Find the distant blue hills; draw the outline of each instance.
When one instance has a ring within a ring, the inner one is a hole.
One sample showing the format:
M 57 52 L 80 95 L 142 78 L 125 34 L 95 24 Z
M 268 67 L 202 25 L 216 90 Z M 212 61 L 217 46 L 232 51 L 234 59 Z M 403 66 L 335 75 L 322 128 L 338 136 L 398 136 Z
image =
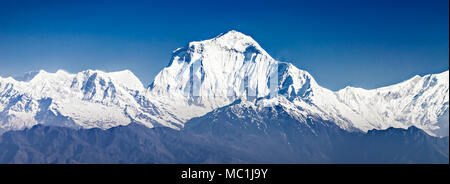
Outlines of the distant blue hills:
M 266 112 L 257 114 L 248 109 L 248 119 L 234 118 L 230 108 L 226 107 L 198 118 L 194 118 L 186 123 L 185 128 L 179 131 L 173 129 L 160 127 L 150 129 L 137 123 L 111 128 L 106 130 L 96 129 L 75 129 L 63 127 L 37 125 L 29 129 L 5 132 L 0 138 L 0 163 L 347 163 L 368 164 L 389 163 L 449 163 L 449 139 L 430 136 L 420 129 L 413 127 L 406 129 L 391 128 L 384 130 L 372 130 L 366 133 L 362 132 L 350 132 L 340 129 L 335 123 L 311 118 L 303 122 L 293 119 L 280 108 L 276 107 Z M 255 121 L 255 116 L 261 117 L 262 121 Z

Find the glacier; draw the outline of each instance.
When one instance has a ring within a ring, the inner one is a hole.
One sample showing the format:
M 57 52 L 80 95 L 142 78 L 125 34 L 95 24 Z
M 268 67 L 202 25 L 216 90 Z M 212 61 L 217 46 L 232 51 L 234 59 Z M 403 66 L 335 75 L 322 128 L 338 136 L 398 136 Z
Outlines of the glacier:
M 145 87 L 131 71 L 107 72 L 96 70 L 88 70 L 73 74 L 60 70 L 54 73 L 49 73 L 45 71 L 31 72 L 21 77 L 0 78 L 0 133 L 13 130 L 20 130 L 40 124 L 85 129 L 97 128 L 104 129 L 136 123 L 152 128 L 157 127 L 167 127 L 177 130 L 182 129 L 186 122 L 196 117 L 200 117 L 219 108 L 238 103 L 247 108 L 262 109 L 267 107 L 280 106 L 295 119 L 301 120 L 312 118 L 333 122 L 343 130 L 368 132 L 373 129 L 377 129 L 418 127 L 433 136 L 448 136 L 449 82 L 449 71 L 422 76 L 416 76 L 398 84 L 370 90 L 351 87 L 347 87 L 338 91 L 333 91 L 320 86 L 309 73 L 296 67 L 292 64 L 274 59 L 251 37 L 233 30 L 208 40 L 191 42 L 185 46 L 174 51 L 168 66 L 161 70 L 150 85 Z

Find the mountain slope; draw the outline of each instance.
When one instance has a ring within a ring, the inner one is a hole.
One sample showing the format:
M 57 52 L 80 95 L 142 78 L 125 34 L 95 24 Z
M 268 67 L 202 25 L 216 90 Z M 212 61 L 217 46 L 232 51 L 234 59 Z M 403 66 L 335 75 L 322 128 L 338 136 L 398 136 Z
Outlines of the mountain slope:
M 386 129 L 390 127 L 406 128 L 410 126 L 415 126 L 421 128 L 431 135 L 446 136 L 449 134 L 441 131 L 448 130 L 448 120 L 446 125 L 439 124 L 439 118 L 448 118 L 449 100 L 449 70 L 441 73 L 426 75 L 422 77 L 416 76 L 408 80 L 401 83 L 381 88 L 370 90 L 348 87 L 335 93 L 339 100 L 354 111 L 359 113 L 362 117 L 371 123 L 375 129 Z
M 146 89 L 135 75 L 129 71 L 107 73 L 102 71 L 88 70 L 73 75 L 61 70 L 53 74 L 42 71 L 29 73 L 18 79 L 0 77 L 0 131 L 19 130 L 39 124 L 79 128 L 97 128 L 106 129 L 135 122 L 151 128 L 162 126 L 180 130 L 189 119 L 202 116 L 218 108 L 226 106 L 240 99 L 254 103 L 258 102 L 264 106 L 281 105 L 287 107 L 297 119 L 311 117 L 335 123 L 339 127 L 348 131 L 361 131 L 366 132 L 372 129 L 385 129 L 390 127 L 403 128 L 414 126 L 422 129 L 432 136 L 447 136 L 448 121 L 448 71 L 422 77 L 417 76 L 404 82 L 387 87 L 371 90 L 348 87 L 336 92 L 321 87 L 308 72 L 297 68 L 292 64 L 275 60 L 251 37 L 236 31 L 230 31 L 209 40 L 190 42 L 187 46 L 174 51 L 170 63 L 156 76 L 154 82 Z
M 106 73 L 101 71 L 89 70 L 74 74 L 70 74 L 64 71 L 60 70 L 55 73 L 48 73 L 44 71 L 39 71 L 31 80 L 25 81 L 19 81 L 12 78 L 0 79 L 0 129 L 7 130 L 17 130 L 39 124 L 62 126 L 67 126 L 75 128 L 100 128 L 105 129 L 121 125 L 127 125 L 133 120 L 147 118 L 142 124 L 152 127 L 152 122 L 156 122 L 155 118 L 152 119 L 151 111 L 143 111 L 144 107 L 153 105 L 140 93 L 145 93 L 145 89 L 140 81 L 132 72 L 127 70 L 118 72 Z M 166 126 L 173 127 L 169 124 L 160 123 Z M 153 108 L 152 111 L 157 111 L 157 108 Z
M 336 92 L 321 87 L 308 72 L 299 69 L 289 63 L 276 61 L 271 57 L 250 37 L 236 31 L 231 31 L 210 40 L 189 43 L 186 47 L 177 49 L 174 53 L 170 64 L 159 73 L 151 85 L 151 94 L 157 99 L 163 98 L 166 106 L 170 106 L 174 109 L 171 113 L 185 121 L 191 118 L 200 116 L 212 110 L 229 104 L 238 99 L 245 99 L 250 101 L 263 97 L 277 98 L 281 95 L 287 98 L 289 103 L 293 104 L 304 113 L 334 122 L 340 127 L 347 130 L 360 130 L 366 132 L 372 129 L 385 129 L 389 127 L 406 128 L 410 126 L 416 126 L 424 130 L 431 135 L 444 136 L 449 135 L 439 127 L 447 125 L 438 125 L 438 120 L 445 116 L 445 112 L 448 108 L 448 71 L 434 75 L 439 77 L 432 79 L 434 87 L 426 86 L 424 82 L 402 87 L 402 83 L 379 89 L 357 91 L 350 87 Z M 413 78 L 426 81 L 427 76 L 421 77 L 417 76 Z M 394 99 L 388 95 L 402 93 Z M 195 108 L 194 112 L 185 110 Z M 405 93 L 398 90 L 403 88 Z M 362 95 L 356 99 L 355 95 Z

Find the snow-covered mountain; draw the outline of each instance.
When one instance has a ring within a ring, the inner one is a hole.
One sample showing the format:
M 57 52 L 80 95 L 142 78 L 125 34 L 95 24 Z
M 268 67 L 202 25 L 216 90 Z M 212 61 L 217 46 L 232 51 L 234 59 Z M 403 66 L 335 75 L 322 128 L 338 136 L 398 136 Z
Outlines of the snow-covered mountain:
M 253 106 L 256 110 L 276 105 L 280 106 L 297 119 L 309 117 L 335 122 L 342 129 L 352 131 L 367 131 L 373 129 L 385 129 L 389 127 L 405 128 L 413 125 L 422 129 L 431 135 L 442 136 L 448 135 L 448 114 L 449 88 L 448 71 L 438 74 L 418 76 L 398 84 L 377 89 L 369 90 L 349 87 L 335 92 L 320 86 L 308 72 L 298 69 L 292 64 L 275 60 L 251 37 L 236 31 L 231 31 L 209 40 L 190 42 L 187 46 L 174 51 L 170 63 L 155 77 L 154 81 L 147 89 L 131 71 L 125 71 L 108 73 L 100 71 L 88 70 L 73 75 L 61 70 L 55 73 L 48 73 L 44 71 L 29 73 L 25 76 L 17 79 L 0 77 L 0 129 L 4 131 L 21 129 L 38 124 L 43 124 L 84 128 L 100 128 L 105 129 L 134 122 L 140 123 L 148 127 L 163 126 L 179 129 L 183 127 L 185 122 L 194 117 L 202 116 L 216 109 L 234 103 L 241 98 L 246 107 Z

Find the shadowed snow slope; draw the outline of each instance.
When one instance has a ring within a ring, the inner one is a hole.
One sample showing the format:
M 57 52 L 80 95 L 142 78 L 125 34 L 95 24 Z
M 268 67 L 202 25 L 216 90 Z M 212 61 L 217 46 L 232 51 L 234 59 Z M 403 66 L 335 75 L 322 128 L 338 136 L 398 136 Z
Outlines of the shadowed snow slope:
M 181 129 L 187 121 L 242 99 L 242 103 L 259 108 L 281 105 L 295 120 L 307 117 L 333 122 L 339 127 L 345 130 L 366 132 L 372 129 L 385 129 L 390 127 L 403 128 L 414 126 L 422 129 L 430 135 L 447 136 L 449 131 L 442 131 L 443 127 L 448 129 L 448 122 L 441 121 L 448 116 L 449 87 L 448 71 L 438 74 L 418 76 L 398 84 L 377 89 L 370 90 L 348 87 L 336 92 L 321 87 L 308 72 L 299 69 L 289 63 L 274 60 L 253 38 L 236 31 L 230 31 L 209 40 L 190 42 L 187 46 L 174 50 L 170 63 L 155 78 L 154 82 L 146 89 L 138 78 L 129 70 L 109 73 L 93 70 L 89 70 L 74 74 L 60 70 L 55 73 L 48 73 L 44 71 L 32 72 L 22 77 L 14 78 L 0 78 L 0 132 L 23 129 L 38 124 L 64 126 L 75 128 L 97 128 L 106 129 L 135 122 L 151 128 L 160 126 Z

